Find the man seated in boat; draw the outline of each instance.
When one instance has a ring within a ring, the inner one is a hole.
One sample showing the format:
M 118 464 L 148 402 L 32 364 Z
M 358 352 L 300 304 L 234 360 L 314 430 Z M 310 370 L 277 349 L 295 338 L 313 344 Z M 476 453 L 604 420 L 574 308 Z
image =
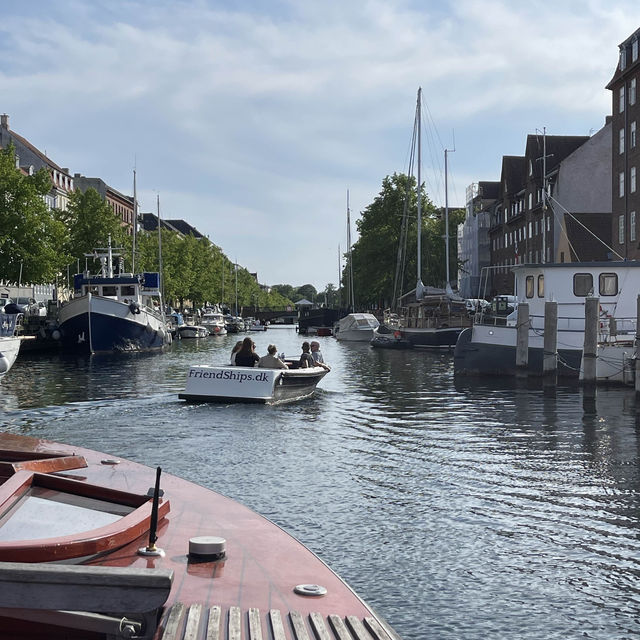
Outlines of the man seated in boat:
M 276 356 L 277 351 L 277 347 L 271 343 L 268 347 L 268 354 L 260 358 L 258 363 L 258 367 L 274 369 L 289 369 L 288 365 Z
M 243 341 L 241 349 L 236 353 L 235 362 L 236 366 L 254 367 L 260 358 L 255 351 L 255 344 L 250 337 L 246 337 Z

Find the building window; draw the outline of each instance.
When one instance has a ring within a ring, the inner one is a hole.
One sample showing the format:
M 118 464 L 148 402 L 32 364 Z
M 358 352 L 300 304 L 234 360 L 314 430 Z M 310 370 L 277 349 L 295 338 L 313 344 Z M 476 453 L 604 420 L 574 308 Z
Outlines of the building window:
M 625 87 L 621 86 L 619 90 L 619 111 L 620 113 L 624 112 L 625 102 Z
M 624 214 L 619 216 L 618 232 L 619 240 L 619 244 L 624 244 L 625 240 L 625 218 Z
M 625 150 L 625 131 L 622 127 L 619 131 L 619 154 L 623 154 Z
M 634 78 L 630 81 L 629 90 L 629 104 L 633 106 L 636 102 L 636 79 Z
M 532 193 L 529 193 L 528 200 L 529 204 L 528 204 L 530 211 L 532 208 L 533 201 L 532 197 Z
M 636 211 L 631 211 L 629 215 L 629 225 L 630 227 L 629 238 L 632 243 L 636 241 Z
M 635 193 L 636 189 L 636 167 L 634 166 L 630 168 L 630 193 Z
M 630 125 L 630 148 L 635 148 L 636 144 L 636 121 L 632 121 Z
M 625 188 L 624 181 L 624 172 L 620 172 L 619 175 L 619 197 L 623 197 L 624 195 L 624 186 Z
M 635 62 L 638 58 L 638 41 L 636 38 L 632 43 L 632 62 Z
M 626 67 L 626 51 L 624 47 L 620 47 L 620 53 L 619 66 L 621 71 L 625 69 Z

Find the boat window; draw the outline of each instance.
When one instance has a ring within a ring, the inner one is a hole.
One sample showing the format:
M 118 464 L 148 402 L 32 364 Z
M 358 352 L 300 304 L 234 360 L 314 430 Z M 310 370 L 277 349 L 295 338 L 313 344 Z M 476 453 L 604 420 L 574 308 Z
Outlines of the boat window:
M 99 295 L 99 286 L 95 285 L 91 285 L 90 287 L 89 285 L 89 293 L 91 293 L 93 295 Z
M 575 296 L 580 297 L 585 297 L 593 294 L 593 276 L 589 273 L 575 273 L 573 279 L 573 291 Z
M 526 297 L 531 299 L 534 295 L 534 276 L 527 276 L 526 279 Z
M 106 297 L 116 297 L 117 295 L 117 288 L 118 287 L 109 285 L 110 286 L 103 286 L 102 289 L 103 293 L 101 294 Z
M 617 274 L 613 273 L 603 273 L 599 275 L 599 291 L 600 295 L 607 296 L 612 296 L 617 295 L 618 291 L 618 278 Z
M 108 502 L 98 499 L 72 494 L 37 486 L 33 486 L 8 509 L 0 515 L 0 541 L 35 540 L 84 532 L 113 523 L 134 510 L 134 507 Z
M 131 285 L 122 285 L 121 288 L 121 295 L 124 296 L 134 296 L 135 294 L 135 287 Z
M 539 275 L 538 278 L 538 289 L 537 294 L 539 298 L 544 298 L 544 275 Z

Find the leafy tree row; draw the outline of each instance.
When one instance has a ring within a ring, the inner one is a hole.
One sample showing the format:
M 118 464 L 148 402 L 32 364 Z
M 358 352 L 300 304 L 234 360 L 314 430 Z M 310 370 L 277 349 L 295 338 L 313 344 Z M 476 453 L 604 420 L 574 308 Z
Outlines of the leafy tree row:
M 131 269 L 132 239 L 126 232 L 119 218 L 95 189 L 71 192 L 66 210 L 47 207 L 45 199 L 51 188 L 50 176 L 45 168 L 32 175 L 26 175 L 15 166 L 15 148 L 11 145 L 0 151 L 0 278 L 7 280 L 40 283 L 54 282 L 59 274 L 74 273 L 88 268 L 97 271 L 92 259 L 86 256 L 98 247 L 105 247 L 110 236 L 113 247 L 122 247 L 126 268 Z M 264 292 L 246 269 L 234 265 L 217 247 L 204 238 L 198 239 L 162 229 L 162 262 L 163 286 L 166 299 L 181 307 L 187 299 L 197 306 L 222 302 L 235 311 L 237 278 L 237 308 L 285 308 L 293 303 L 277 291 Z M 136 252 L 136 271 L 159 271 L 158 231 L 138 234 Z

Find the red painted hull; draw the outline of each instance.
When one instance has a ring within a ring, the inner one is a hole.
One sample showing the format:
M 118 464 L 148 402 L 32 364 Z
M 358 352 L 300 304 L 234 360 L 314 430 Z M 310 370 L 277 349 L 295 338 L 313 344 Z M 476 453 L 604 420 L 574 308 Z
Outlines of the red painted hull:
M 139 556 L 138 550 L 147 544 L 146 534 L 90 560 L 87 564 L 114 567 L 127 567 L 169 569 L 174 572 L 172 587 L 165 605 L 165 611 L 179 602 L 187 606 L 199 603 L 207 607 L 218 605 L 224 610 L 238 606 L 243 612 L 255 607 L 265 614 L 276 608 L 285 613 L 295 611 L 304 616 L 317 612 L 326 617 L 332 614 L 345 618 L 351 616 L 361 619 L 375 617 L 371 610 L 344 582 L 307 548 L 276 525 L 242 505 L 215 492 L 179 478 L 163 473 L 161 481 L 164 502 L 170 501 L 170 511 L 159 522 L 157 547 L 165 551 L 164 557 Z M 105 454 L 76 447 L 0 432 L 0 450 L 30 454 L 55 454 L 82 456 L 86 459 L 87 467 L 69 470 L 67 461 L 61 476 L 104 487 L 111 491 L 145 495 L 154 484 L 156 470 L 122 459 L 119 464 L 104 464 Z M 218 536 L 226 539 L 226 556 L 223 560 L 194 562 L 188 558 L 189 540 L 196 536 Z M 0 618 L 0 637 L 9 637 L 4 633 L 25 633 L 16 637 L 29 637 L 27 623 L 11 622 Z M 294 593 L 294 587 L 301 584 L 317 584 L 327 588 L 327 594 L 321 597 L 302 596 Z M 33 560 L 21 558 L 21 562 L 42 561 L 34 555 Z M 162 637 L 162 625 L 154 637 Z

